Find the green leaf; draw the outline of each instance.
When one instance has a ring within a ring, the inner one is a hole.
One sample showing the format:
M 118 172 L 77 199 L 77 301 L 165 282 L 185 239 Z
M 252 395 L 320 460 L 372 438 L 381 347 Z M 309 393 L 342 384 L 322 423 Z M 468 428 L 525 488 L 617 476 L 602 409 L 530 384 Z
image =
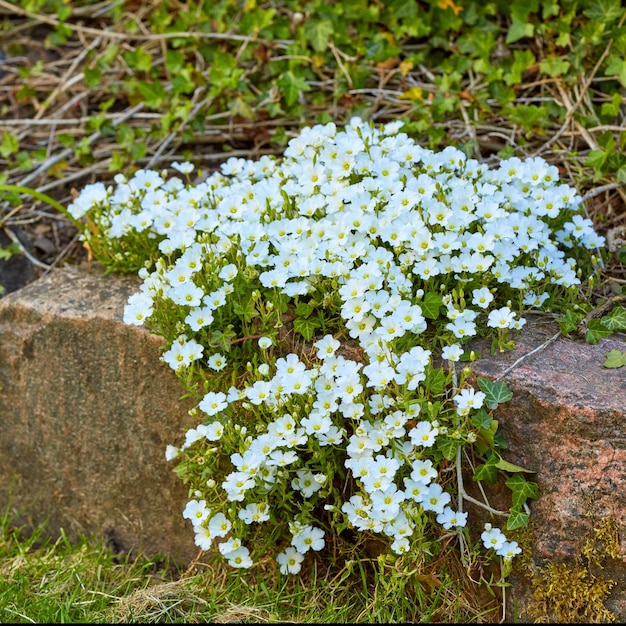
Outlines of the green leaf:
M 507 34 L 506 40 L 506 44 L 513 43 L 525 37 L 532 37 L 534 33 L 534 28 L 533 24 L 522 22 L 514 18 Z
M 606 66 L 604 72 L 604 76 L 615 76 L 623 86 L 626 86 L 626 59 L 623 58 L 616 55 L 612 55 L 608 57 Z
M 501 458 L 500 458 L 496 464 L 496 467 L 501 470 L 511 473 L 519 472 L 536 473 L 532 470 L 529 470 L 522 467 L 509 462 Z
M 556 320 L 563 334 L 567 335 L 572 332 L 576 331 L 579 323 L 581 322 L 585 315 L 583 312 L 573 312 L 572 310 L 568 310 L 563 317 L 559 318 Z
M 583 11 L 583 14 L 591 20 L 607 24 L 618 20 L 622 14 L 621 0 L 595 0 L 590 7 Z
M 622 101 L 622 93 L 617 92 L 612 95 L 611 102 L 604 102 L 601 106 L 601 115 L 605 115 L 613 117 L 619 114 Z
M 313 20 L 307 21 L 304 30 L 305 36 L 315 51 L 320 52 L 324 52 L 328 47 L 329 42 L 334 32 L 333 22 L 327 19 Z
M 433 292 L 429 292 L 424 295 L 423 300 L 419 304 L 422 310 L 424 317 L 431 319 L 437 319 L 440 314 L 440 310 L 443 303 L 442 296 Z
M 11 243 L 10 245 L 5 248 L 0 247 L 0 260 L 8 260 L 13 256 L 21 252 L 19 245 L 15 243 Z
M 509 66 L 508 70 L 503 77 L 506 84 L 511 85 L 519 84 L 522 80 L 522 74 L 531 66 L 535 63 L 536 59 L 533 53 L 529 49 L 521 50 L 514 50 L 513 59 Z M 545 107 L 536 107 L 532 105 L 522 105 L 522 112 L 517 112 L 516 108 L 512 108 L 512 113 L 517 113 L 520 118 L 527 117 L 539 114 L 541 110 L 545 110 Z
M 311 88 L 305 80 L 301 77 L 296 75 L 290 71 L 286 71 L 277 82 L 283 93 L 287 105 L 291 106 L 297 101 L 301 92 L 311 90 Z
M 626 307 L 618 306 L 613 308 L 609 314 L 601 318 L 601 322 L 608 329 L 615 332 L 616 331 L 626 330 Z
M 512 495 L 513 508 L 521 508 L 528 498 L 535 499 L 539 497 L 538 487 L 536 483 L 527 481 L 523 475 L 519 473 L 516 473 L 509 478 L 504 484 L 511 489 Z
M 513 396 L 505 382 L 495 382 L 483 377 L 478 377 L 477 381 L 480 388 L 485 394 L 485 403 L 489 409 L 495 409 L 498 405 L 509 401 Z
M 586 341 L 592 345 L 596 345 L 600 339 L 604 338 L 612 334 L 613 331 L 608 329 L 603 323 L 601 319 L 595 319 L 588 322 L 587 327 L 587 331 L 585 337 Z
M 496 466 L 498 458 L 494 453 L 483 465 L 478 466 L 475 470 L 473 478 L 474 481 L 483 481 L 489 484 L 494 484 L 498 477 L 498 470 Z
M 438 395 L 442 393 L 445 385 L 446 376 L 444 372 L 443 368 L 435 368 L 431 366 L 428 366 L 426 375 L 425 384 L 426 388 L 434 395 Z
M 626 365 L 626 352 L 621 352 L 615 349 L 610 351 L 606 355 L 606 359 L 603 364 L 604 367 L 609 368 L 619 368 Z
M 453 439 L 446 437 L 440 437 L 437 441 L 437 447 L 441 452 L 446 459 L 450 461 L 454 459 L 459 448 L 462 443 L 458 440 Z
M 510 516 L 507 521 L 506 530 L 514 530 L 519 528 L 523 528 L 528 526 L 529 516 L 528 514 L 517 510 L 513 511 L 512 509 Z
M 485 429 L 489 429 L 493 421 L 493 417 L 482 408 L 470 418 L 473 425 L 477 428 Z
M 294 330 L 303 336 L 307 341 L 311 341 L 315 333 L 316 329 L 320 327 L 321 323 L 316 317 L 298 317 L 293 322 L 294 326 Z
M 314 309 L 309 303 L 303 302 L 298 302 L 295 308 L 295 312 L 297 316 L 304 317 L 308 317 L 313 313 Z
M 541 72 L 544 73 L 553 78 L 567 73 L 571 65 L 564 57 L 560 56 L 550 55 L 540 62 L 539 67 Z
M 96 87 L 99 85 L 102 79 L 102 73 L 100 69 L 96 67 L 92 69 L 87 68 L 83 71 L 86 85 L 91 88 Z
M 145 82 L 137 82 L 137 89 L 143 98 L 147 107 L 154 109 L 158 108 L 161 104 L 166 95 L 164 87 L 158 82 L 149 83 Z
M 256 308 L 253 300 L 250 299 L 245 302 L 237 301 L 233 303 L 233 311 L 237 317 L 238 317 L 248 324 L 255 317 L 259 316 L 259 313 Z
M 4 159 L 8 158 L 12 154 L 19 150 L 19 142 L 17 137 L 11 134 L 7 131 L 3 131 L 2 136 L 2 141 L 0 144 L 0 154 Z

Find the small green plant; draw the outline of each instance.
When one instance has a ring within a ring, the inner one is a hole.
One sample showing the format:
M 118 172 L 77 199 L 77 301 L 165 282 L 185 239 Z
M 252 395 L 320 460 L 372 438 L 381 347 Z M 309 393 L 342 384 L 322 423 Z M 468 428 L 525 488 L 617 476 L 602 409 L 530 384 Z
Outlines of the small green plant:
M 176 472 L 189 486 L 190 499 L 184 512 L 203 551 L 216 549 L 232 567 L 248 569 L 273 553 L 282 574 L 298 574 L 310 553 L 326 554 L 338 538 L 378 535 L 384 551 L 410 562 L 441 553 L 454 540 L 466 565 L 477 541 L 499 562 L 505 577 L 520 546 L 489 522 L 479 537 L 470 536 L 464 503 L 471 502 L 503 521 L 512 532 L 528 524 L 528 499 L 538 498 L 537 486 L 523 475 L 532 471 L 507 462 L 494 411 L 513 396 L 504 383 L 478 379 L 479 391 L 468 384 L 472 357 L 462 347 L 477 334 L 491 334 L 498 350 L 510 348 L 510 334 L 523 327 L 525 308 L 558 308 L 576 302 L 580 281 L 573 255 L 602 246 L 603 240 L 577 211 L 581 197 L 559 180 L 557 170 L 541 159 L 508 159 L 493 170 L 451 147 L 438 154 L 416 144 L 396 122 L 378 127 L 355 118 L 341 131 L 333 123 L 306 128 L 287 145 L 282 161 L 267 157 L 255 161 L 233 158 L 198 185 L 151 169 L 116 178 L 117 188 L 96 183 L 85 188 L 68 208 L 76 220 L 86 220 L 82 235 L 96 256 L 116 269 L 137 271 L 144 281 L 140 291 L 129 299 L 123 317 L 128 324 L 144 325 L 168 341 L 162 357 L 197 401 L 198 426 L 186 432 L 183 444 L 167 446 L 166 458 L 177 461 Z M 504 472 L 512 500 L 509 511 L 499 511 L 470 495 L 465 481 L 493 483 Z M 193 164 L 173 162 L 172 167 L 185 178 L 192 174 Z

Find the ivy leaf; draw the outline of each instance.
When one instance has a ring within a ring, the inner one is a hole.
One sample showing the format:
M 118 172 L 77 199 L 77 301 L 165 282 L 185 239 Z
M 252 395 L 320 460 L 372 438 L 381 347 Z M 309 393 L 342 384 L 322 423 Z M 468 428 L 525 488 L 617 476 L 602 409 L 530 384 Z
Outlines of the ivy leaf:
M 591 20 L 608 24 L 619 19 L 622 15 L 621 0 L 595 0 L 590 7 L 583 11 L 583 14 Z
M 480 436 L 474 444 L 480 455 L 484 455 L 489 449 L 500 446 L 496 446 L 496 437 L 500 435 L 497 433 L 498 427 L 498 421 L 493 418 L 488 428 L 479 428 L 479 434 Z
M 626 60 L 615 55 L 612 55 L 608 58 L 606 67 L 604 71 L 604 76 L 616 76 L 620 83 L 624 86 L 626 86 Z
M 578 325 L 583 318 L 585 314 L 580 312 L 576 313 L 571 310 L 568 310 L 563 317 L 557 318 L 557 322 L 559 325 L 561 331 L 565 336 L 572 332 L 576 331 Z
M 518 528 L 523 528 L 528 526 L 529 516 L 528 514 L 517 510 L 512 510 L 510 516 L 507 521 L 506 530 L 514 530 Z
M 483 481 L 489 484 L 493 484 L 496 482 L 498 475 L 498 469 L 496 466 L 498 459 L 496 455 L 492 455 L 484 464 L 477 467 L 474 472 L 473 479 L 475 481 Z
M 308 40 L 315 51 L 320 52 L 324 52 L 328 47 L 329 42 L 334 32 L 333 22 L 327 19 L 323 19 L 319 20 L 311 20 L 306 23 L 304 31 L 306 39 Z
M 587 331 L 585 337 L 586 341 L 591 344 L 596 345 L 600 339 L 604 338 L 612 334 L 613 331 L 608 329 L 603 323 L 601 319 L 595 319 L 590 321 L 587 325 Z
M 626 352 L 621 352 L 615 349 L 610 351 L 606 355 L 606 359 L 603 364 L 604 367 L 609 368 L 619 368 L 626 365 Z
M 626 330 L 626 308 L 621 306 L 617 306 L 607 315 L 602 318 L 601 319 L 602 324 L 608 329 L 612 331 L 617 331 Z
M 18 139 L 7 131 L 3 131 L 2 136 L 2 140 L 0 146 L 0 155 L 5 159 L 15 152 L 19 151 L 19 143 Z
M 522 22 L 515 18 L 513 18 L 512 23 L 507 34 L 506 40 L 506 44 L 513 43 L 525 37 L 532 37 L 534 33 L 534 24 Z
M 522 474 L 517 473 L 510 477 L 505 483 L 512 493 L 512 502 L 514 508 L 521 508 L 528 498 L 537 499 L 539 495 L 538 487 L 536 483 L 527 481 Z
M 540 71 L 553 78 L 567 73 L 571 65 L 564 57 L 560 56 L 548 55 L 545 59 L 540 62 L 539 67 Z
M 311 341 L 315 333 L 316 329 L 320 327 L 321 323 L 317 318 L 313 317 L 298 317 L 293 321 L 294 330 L 303 336 L 307 341 Z
M 480 429 L 489 429 L 493 420 L 493 417 L 487 413 L 482 407 L 478 412 L 474 414 L 471 418 L 472 425 Z
M 296 315 L 303 317 L 308 317 L 312 314 L 314 309 L 309 303 L 303 302 L 298 302 L 295 308 Z
M 233 303 L 233 312 L 241 319 L 245 322 L 248 323 L 255 317 L 259 316 L 259 312 L 257 311 L 253 300 L 251 298 L 246 302 L 237 301 Z
M 450 461 L 454 459 L 459 448 L 461 442 L 457 440 L 446 437 L 444 438 L 439 438 L 437 444 L 438 448 L 446 459 Z
M 522 467 L 509 462 L 501 458 L 500 458 L 496 464 L 496 467 L 501 470 L 511 473 L 519 472 L 536 473 L 532 470 L 529 470 Z
M 477 381 L 480 388 L 485 394 L 485 403 L 489 409 L 495 409 L 498 405 L 509 401 L 513 396 L 505 382 L 495 382 L 483 377 L 478 377 Z
M 310 91 L 311 89 L 306 80 L 299 76 L 297 76 L 291 71 L 286 71 L 277 82 L 278 85 L 282 90 L 287 105 L 291 106 L 296 102 L 301 92 L 306 91 Z
M 166 95 L 164 87 L 158 82 L 146 83 L 148 82 L 137 82 L 137 89 L 141 95 L 147 107 L 154 109 L 157 109 L 162 103 Z
M 429 292 L 424 295 L 423 300 L 419 303 L 423 316 L 430 319 L 437 319 L 440 314 L 440 309 L 443 303 L 442 298 L 439 294 L 433 292 Z

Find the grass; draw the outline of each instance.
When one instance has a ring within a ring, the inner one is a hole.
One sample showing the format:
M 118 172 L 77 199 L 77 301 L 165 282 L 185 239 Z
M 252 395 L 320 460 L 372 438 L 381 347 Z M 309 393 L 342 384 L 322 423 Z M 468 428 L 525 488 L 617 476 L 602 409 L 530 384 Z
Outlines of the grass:
M 500 599 L 459 572 L 460 563 L 442 562 L 437 572 L 420 572 L 418 566 L 408 574 L 384 557 L 366 556 L 367 551 L 347 562 L 316 561 L 298 577 L 277 576 L 275 563 L 270 558 L 251 571 L 239 572 L 212 561 L 205 553 L 186 569 L 177 568 L 161 555 L 150 557 L 116 553 L 98 538 L 84 536 L 72 544 L 63 532 L 56 541 L 47 536 L 45 524 L 29 533 L 13 525 L 9 513 L 0 517 L 0 622 L 5 623 L 400 623 L 479 623 L 500 621 Z

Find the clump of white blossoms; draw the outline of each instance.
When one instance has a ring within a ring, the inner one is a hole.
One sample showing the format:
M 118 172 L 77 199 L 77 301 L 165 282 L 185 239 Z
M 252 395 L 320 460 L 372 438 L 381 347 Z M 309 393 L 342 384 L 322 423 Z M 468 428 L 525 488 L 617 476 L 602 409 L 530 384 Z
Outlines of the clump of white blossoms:
M 142 244 L 147 252 L 140 291 L 128 299 L 123 318 L 129 324 L 146 325 L 170 343 L 162 357 L 198 397 L 199 425 L 187 432 L 180 446 L 168 445 L 166 457 L 178 460 L 192 497 L 183 514 L 192 524 L 198 547 L 218 550 L 234 568 L 251 567 L 263 541 L 245 544 L 264 524 L 276 543 L 281 572 L 298 573 L 307 552 L 323 550 L 327 533 L 349 528 L 381 534 L 397 555 L 419 549 L 424 527 L 438 527 L 442 533 L 467 533 L 466 495 L 454 472 L 440 470 L 442 460 L 460 464 L 462 448 L 483 441 L 483 458 L 499 456 L 485 393 L 466 384 L 468 368 L 457 368 L 470 338 L 490 332 L 499 337 L 524 325 L 523 309 L 546 306 L 580 283 L 573 253 L 602 247 L 603 241 L 579 212 L 581 198 L 571 187 L 558 181 L 558 170 L 541 159 L 507 159 L 492 169 L 451 147 L 437 153 L 419 146 L 394 123 L 378 127 L 355 118 L 341 131 L 333 123 L 305 129 L 288 144 L 282 159 L 263 157 L 257 161 L 230 158 L 218 171 L 196 185 L 155 171 L 138 171 L 129 179 L 118 175 L 115 188 L 97 184 L 86 187 L 69 209 L 74 218 L 88 217 L 103 238 L 116 243 L 113 258 L 122 267 L 126 248 Z M 482 536 L 484 546 L 507 561 L 520 551 L 518 545 L 489 524 Z M 286 326 L 309 342 L 296 352 L 286 350 Z M 193 171 L 191 164 L 172 164 L 183 175 Z

